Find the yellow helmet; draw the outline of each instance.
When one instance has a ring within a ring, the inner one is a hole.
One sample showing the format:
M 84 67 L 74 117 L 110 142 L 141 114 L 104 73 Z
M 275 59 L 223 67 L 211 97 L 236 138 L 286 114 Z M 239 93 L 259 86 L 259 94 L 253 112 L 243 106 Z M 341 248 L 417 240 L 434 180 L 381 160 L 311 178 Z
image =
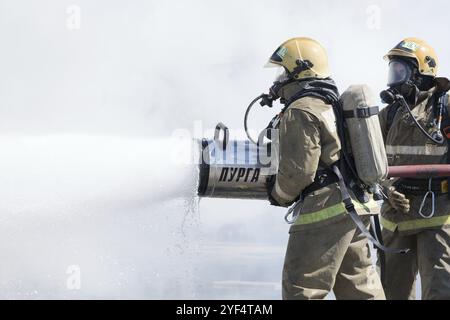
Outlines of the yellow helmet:
M 436 53 L 434 49 L 424 41 L 416 38 L 407 38 L 402 41 L 395 47 L 387 53 L 387 54 L 384 58 L 387 60 L 391 60 L 397 58 L 405 57 L 414 59 L 417 63 L 418 70 L 421 75 L 436 77 L 438 69 L 438 58 Z
M 315 40 L 308 38 L 301 37 L 288 40 L 281 45 L 274 53 L 266 66 L 280 66 L 284 67 L 290 76 L 295 79 L 316 78 L 322 79 L 330 77 L 330 73 L 327 53 L 323 46 Z

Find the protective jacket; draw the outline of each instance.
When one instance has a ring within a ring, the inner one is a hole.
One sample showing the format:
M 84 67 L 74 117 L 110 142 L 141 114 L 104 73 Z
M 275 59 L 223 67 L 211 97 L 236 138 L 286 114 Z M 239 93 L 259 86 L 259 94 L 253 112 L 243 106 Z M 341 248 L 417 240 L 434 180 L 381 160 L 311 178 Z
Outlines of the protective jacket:
M 291 231 L 324 226 L 345 218 L 346 210 L 342 200 L 342 196 L 337 182 L 331 184 L 308 194 L 308 187 L 319 179 L 327 179 L 319 174 L 340 160 L 341 145 L 336 127 L 336 118 L 332 106 L 318 96 L 308 96 L 295 100 L 296 96 L 309 86 L 308 81 L 294 83 L 285 87 L 281 95 L 286 101 L 294 100 L 283 113 L 279 126 L 279 170 L 271 196 L 282 205 L 288 206 L 298 199 L 303 194 L 303 204 L 301 212 L 296 222 L 292 227 Z M 355 206 L 359 215 L 377 214 L 378 206 L 373 200 L 365 204 L 353 200 Z M 329 87 L 330 79 L 324 86 Z
M 442 145 L 435 144 L 424 135 L 414 123 L 408 113 L 403 111 L 395 103 L 382 110 L 379 116 L 385 142 L 389 165 L 394 166 L 432 164 L 445 164 L 449 161 L 447 155 L 448 149 L 447 142 Z M 399 179 L 393 183 L 400 192 L 404 193 L 411 203 L 411 211 L 407 214 L 400 213 L 393 209 L 387 201 L 382 205 L 382 217 L 381 221 L 384 228 L 392 232 L 397 230 L 401 233 L 414 233 L 422 229 L 437 228 L 450 225 L 450 201 L 448 197 L 448 185 L 445 179 L 431 181 L 432 189 L 435 193 L 435 213 L 432 218 L 426 219 L 420 216 L 419 211 L 430 184 L 430 180 L 408 179 Z M 434 106 L 439 96 L 437 86 L 428 91 L 420 93 L 416 105 L 411 108 L 414 116 L 422 127 L 432 134 L 434 126 L 433 122 L 436 117 Z M 432 210 L 432 200 L 430 196 L 423 206 L 422 210 L 427 216 Z

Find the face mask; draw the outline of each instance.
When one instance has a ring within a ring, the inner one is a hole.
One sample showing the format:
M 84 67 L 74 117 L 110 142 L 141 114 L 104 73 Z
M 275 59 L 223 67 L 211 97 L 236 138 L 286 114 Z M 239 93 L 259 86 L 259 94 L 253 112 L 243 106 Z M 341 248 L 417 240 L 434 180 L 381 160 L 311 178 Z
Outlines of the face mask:
M 275 100 L 281 97 L 282 97 L 282 89 L 287 85 L 293 81 L 285 69 L 286 68 L 280 67 L 276 74 L 275 80 L 271 88 L 270 87 L 270 92 L 269 96 L 270 96 L 272 100 Z
M 283 83 L 290 79 L 287 73 L 285 68 L 283 67 L 279 67 L 276 74 L 274 83 L 278 82 Z
M 389 65 L 388 84 L 389 87 L 399 87 L 406 83 L 411 79 L 413 71 L 409 64 L 401 60 L 400 60 L 395 59 L 390 61 Z

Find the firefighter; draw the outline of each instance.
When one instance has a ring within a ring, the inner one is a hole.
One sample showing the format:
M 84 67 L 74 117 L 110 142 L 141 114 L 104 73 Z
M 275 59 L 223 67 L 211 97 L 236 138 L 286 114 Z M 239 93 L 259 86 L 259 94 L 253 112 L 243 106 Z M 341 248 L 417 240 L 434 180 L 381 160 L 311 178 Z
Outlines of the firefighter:
M 332 102 L 338 99 L 339 95 L 337 87 L 331 78 L 326 50 L 316 41 L 308 38 L 294 38 L 283 43 L 270 58 L 269 65 L 276 66 L 282 70 L 271 91 L 280 98 L 286 107 L 279 123 L 279 164 L 278 175 L 268 183 L 268 192 L 271 203 L 276 206 L 288 207 L 301 198 L 302 208 L 300 214 L 292 226 L 284 264 L 282 289 L 283 299 L 324 299 L 332 290 L 337 299 L 381 299 L 385 298 L 379 277 L 372 263 L 368 240 L 356 226 L 347 214 L 335 174 L 329 169 L 341 159 L 341 144 L 338 134 Z M 379 212 L 376 203 L 372 201 L 363 204 L 354 199 L 354 204 L 358 213 L 363 216 L 363 221 L 368 224 L 368 216 Z
M 415 282 L 417 274 L 421 273 L 422 299 L 450 299 L 450 202 L 448 194 L 448 179 L 398 179 L 389 183 L 386 190 L 388 200 L 382 207 L 383 238 L 385 245 L 394 248 L 409 248 L 410 252 L 405 255 L 386 253 L 383 259 L 379 259 L 383 272 L 383 284 L 387 299 L 415 299 Z M 390 103 L 379 115 L 390 166 L 434 164 L 449 164 L 448 141 L 450 126 L 448 115 L 448 98 L 445 94 L 450 89 L 448 80 L 444 78 L 437 78 L 438 58 L 434 49 L 424 41 L 414 38 L 408 38 L 402 41 L 384 57 L 389 63 L 388 90 L 381 95 Z

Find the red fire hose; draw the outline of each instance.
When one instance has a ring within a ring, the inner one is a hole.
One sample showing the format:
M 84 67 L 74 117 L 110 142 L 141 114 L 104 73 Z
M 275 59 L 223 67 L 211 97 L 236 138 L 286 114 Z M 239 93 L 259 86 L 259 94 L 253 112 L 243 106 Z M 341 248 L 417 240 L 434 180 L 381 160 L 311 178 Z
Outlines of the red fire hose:
M 439 178 L 450 177 L 450 165 L 412 165 L 410 166 L 397 166 L 389 167 L 389 178 Z

